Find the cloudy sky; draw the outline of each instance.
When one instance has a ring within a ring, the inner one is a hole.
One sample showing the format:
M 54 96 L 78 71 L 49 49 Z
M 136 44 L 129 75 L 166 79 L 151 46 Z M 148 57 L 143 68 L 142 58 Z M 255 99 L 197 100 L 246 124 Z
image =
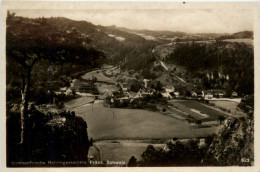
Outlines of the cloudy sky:
M 199 9 L 170 9 L 162 10 L 158 9 L 136 10 L 110 10 L 112 9 L 104 10 L 82 10 L 76 9 L 78 10 L 11 10 L 11 12 L 15 12 L 17 16 L 22 16 L 31 18 L 42 17 L 64 17 L 76 20 L 85 20 L 97 25 L 109 26 L 110 25 L 115 25 L 119 27 L 124 27 L 132 29 L 166 30 L 173 31 L 178 31 L 194 33 L 201 33 L 205 32 L 210 33 L 232 33 L 240 31 L 249 30 L 253 30 L 253 10 L 243 9 L 228 9 L 230 10 L 222 9 L 207 9 L 203 10 Z

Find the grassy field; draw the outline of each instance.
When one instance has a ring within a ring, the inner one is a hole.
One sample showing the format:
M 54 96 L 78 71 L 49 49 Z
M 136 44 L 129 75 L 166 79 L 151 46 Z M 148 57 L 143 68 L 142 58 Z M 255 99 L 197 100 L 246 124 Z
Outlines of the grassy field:
M 71 110 L 85 105 L 90 103 L 94 101 L 94 97 L 84 96 L 81 97 L 76 99 L 75 99 L 65 103 L 65 108 Z
M 114 77 L 108 77 L 103 74 L 102 70 L 99 70 L 95 71 L 89 72 L 82 76 L 83 79 L 90 80 L 93 78 L 91 77 L 96 77 L 97 79 L 97 81 L 101 81 L 105 82 L 114 83 L 116 82 L 116 78 Z
M 141 159 L 141 155 L 146 149 L 148 145 L 153 145 L 156 147 L 161 147 L 165 145 L 166 141 L 176 137 L 181 139 L 186 138 L 201 137 L 209 135 L 218 131 L 221 126 L 216 126 L 205 128 L 192 127 L 186 120 L 179 120 L 171 116 L 145 110 L 131 109 L 105 108 L 102 103 L 86 104 L 82 102 L 84 99 L 69 102 L 70 107 L 74 107 L 74 110 L 77 116 L 81 116 L 87 123 L 88 127 L 88 132 L 89 138 L 94 138 L 94 145 L 99 148 L 102 160 L 119 161 L 124 161 L 127 163 L 131 156 L 135 156 L 137 159 Z M 76 104 L 82 105 L 77 108 Z
M 141 160 L 141 155 L 146 149 L 148 145 L 152 145 L 155 147 L 163 147 L 166 145 L 164 144 L 157 144 L 144 142 L 141 140 L 120 140 L 114 141 L 106 140 L 104 141 L 100 141 L 93 143 L 99 148 L 102 160 L 108 160 L 121 161 L 125 161 L 127 164 L 132 155 L 134 156 L 138 159 L 136 160 Z
M 254 44 L 254 40 L 252 39 L 227 39 L 223 41 L 230 42 L 240 42 L 238 43 L 242 42 L 249 45 L 253 45 Z
M 173 100 L 169 102 L 173 105 L 173 106 L 187 114 L 188 114 L 197 120 L 199 119 L 203 121 L 212 121 L 217 120 L 218 116 L 223 116 L 227 117 L 228 116 L 227 114 L 222 112 L 206 106 L 196 101 L 188 100 Z
M 222 108 L 230 111 L 230 113 L 233 113 L 231 114 L 239 116 L 243 116 L 247 115 L 243 112 L 242 111 L 242 110 L 237 107 L 238 103 L 233 101 L 224 101 L 218 100 L 220 101 L 211 101 L 209 102 L 215 105 L 215 107 L 220 108 Z
M 170 139 L 174 137 L 183 138 L 202 136 L 208 135 L 216 131 L 218 127 L 206 128 L 199 128 L 197 129 L 191 128 L 188 122 L 182 121 L 162 114 L 144 110 L 130 109 L 106 108 L 100 103 L 86 106 L 82 106 L 75 109 L 74 110 L 78 116 L 81 116 L 87 122 L 88 126 L 88 130 L 89 138 L 93 138 L 94 140 L 115 139 L 163 139 L 168 138 Z

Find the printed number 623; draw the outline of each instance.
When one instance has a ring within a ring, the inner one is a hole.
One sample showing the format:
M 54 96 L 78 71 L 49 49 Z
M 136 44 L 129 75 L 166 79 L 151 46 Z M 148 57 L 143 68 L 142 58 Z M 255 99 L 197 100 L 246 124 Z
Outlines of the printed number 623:
M 241 162 L 246 163 L 250 162 L 249 158 L 243 158 L 242 157 Z

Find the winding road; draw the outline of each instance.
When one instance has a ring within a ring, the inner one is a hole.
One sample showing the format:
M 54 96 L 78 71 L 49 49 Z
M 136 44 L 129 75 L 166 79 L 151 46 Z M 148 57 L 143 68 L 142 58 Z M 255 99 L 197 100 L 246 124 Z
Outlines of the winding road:
M 152 53 L 155 57 L 157 60 L 165 70 L 170 72 L 171 75 L 175 77 L 182 82 L 186 84 L 188 84 L 185 80 L 181 78 L 176 75 L 171 71 L 169 69 L 165 64 L 163 61 L 162 61 L 154 54 L 155 50 L 155 49 L 157 46 L 152 50 Z M 169 44 L 164 44 L 167 45 Z

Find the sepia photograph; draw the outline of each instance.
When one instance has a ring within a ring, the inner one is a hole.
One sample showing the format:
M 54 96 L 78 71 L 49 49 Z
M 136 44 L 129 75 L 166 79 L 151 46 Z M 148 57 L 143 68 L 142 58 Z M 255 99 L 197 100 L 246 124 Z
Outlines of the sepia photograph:
M 155 3 L 149 7 L 145 7 L 145 3 L 116 2 L 98 7 L 85 2 L 64 7 L 48 6 L 46 2 L 42 9 L 38 6 L 32 7 L 5 6 L 2 21 L 2 39 L 5 43 L 1 65 L 5 70 L 3 87 L 5 103 L 1 114 L 4 125 L 2 133 L 5 160 L 2 164 L 8 169 L 16 168 L 45 167 L 246 167 L 255 167 L 255 115 L 254 111 L 255 97 L 255 68 L 256 28 L 258 24 L 256 20 L 258 2 L 238 2 L 202 3 L 195 2 Z

